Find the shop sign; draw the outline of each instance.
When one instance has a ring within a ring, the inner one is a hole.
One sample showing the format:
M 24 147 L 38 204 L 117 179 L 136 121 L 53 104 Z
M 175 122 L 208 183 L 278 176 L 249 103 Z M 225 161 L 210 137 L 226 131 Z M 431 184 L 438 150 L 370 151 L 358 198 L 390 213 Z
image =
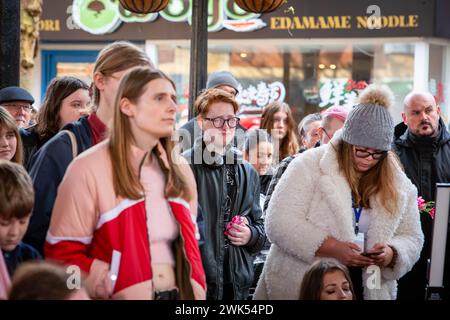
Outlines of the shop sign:
M 240 105 L 240 114 L 261 114 L 263 108 L 269 104 L 275 101 L 283 102 L 286 95 L 286 91 L 284 85 L 279 81 L 268 83 L 261 81 L 256 86 L 252 85 L 245 89 L 241 86 L 240 84 L 238 88 L 239 94 L 236 99 Z
M 289 17 L 285 16 L 281 17 L 271 17 L 270 24 L 270 29 L 275 30 L 303 30 L 307 29 L 312 30 L 348 29 L 356 28 L 357 29 L 368 29 L 373 30 L 386 29 L 415 28 L 419 28 L 419 15 L 390 15 L 377 17 L 369 16 L 358 16 L 354 17 L 350 16 L 299 16 Z
M 342 78 L 343 79 L 326 79 L 321 81 L 319 93 L 320 102 L 319 105 L 320 108 L 327 108 L 333 106 L 341 106 L 345 107 L 349 109 L 353 107 L 359 94 L 360 90 L 364 89 L 368 84 L 364 81 L 358 81 L 350 80 Z
M 153 22 L 159 17 L 171 22 L 184 22 L 191 23 L 192 0 L 172 0 L 164 10 L 158 13 L 138 14 L 123 9 L 118 0 L 73 0 L 72 8 L 73 18 L 76 24 L 83 30 L 89 33 L 98 35 L 112 33 L 124 22 L 129 23 L 133 22 L 146 23 Z M 217 32 L 224 28 L 235 31 L 246 32 L 256 30 L 265 27 L 266 23 L 259 18 L 259 14 L 245 12 L 236 5 L 233 0 L 209 0 L 208 5 L 208 32 Z

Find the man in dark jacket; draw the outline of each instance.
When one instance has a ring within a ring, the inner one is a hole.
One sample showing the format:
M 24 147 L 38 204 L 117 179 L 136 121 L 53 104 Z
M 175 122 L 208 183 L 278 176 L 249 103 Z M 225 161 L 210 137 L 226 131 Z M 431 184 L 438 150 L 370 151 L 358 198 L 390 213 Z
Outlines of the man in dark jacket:
M 232 142 L 238 120 L 235 116 L 238 109 L 238 105 L 233 96 L 220 89 L 212 89 L 204 92 L 196 102 L 199 112 L 199 122 L 204 134 L 195 141 L 193 148 L 182 154 L 191 164 L 197 184 L 199 210 L 197 221 L 201 235 L 200 246 L 207 284 L 207 298 L 217 300 L 242 300 L 247 298 L 254 278 L 253 261 L 254 257 L 261 249 L 265 241 L 265 236 L 261 210 L 259 204 L 260 191 L 258 174 L 250 164 L 243 161 L 241 152 L 233 147 Z
M 418 195 L 423 197 L 425 201 L 435 201 L 436 182 L 450 182 L 450 135 L 440 117 L 440 108 L 436 104 L 434 97 L 428 92 L 412 92 L 405 97 L 404 104 L 404 111 L 402 115 L 404 123 L 397 125 L 395 132 L 395 138 L 393 149 L 399 157 L 405 169 L 407 175 L 418 189 Z M 425 239 L 424 246 L 419 260 L 410 272 L 405 275 L 399 282 L 398 293 L 398 300 L 425 299 L 425 289 L 427 281 L 427 261 L 431 255 L 431 241 L 433 221 L 430 215 L 426 213 L 421 213 L 421 224 Z M 450 255 L 447 254 L 444 281 L 447 299 L 450 285 Z M 447 253 L 450 248 L 449 241 L 447 241 Z

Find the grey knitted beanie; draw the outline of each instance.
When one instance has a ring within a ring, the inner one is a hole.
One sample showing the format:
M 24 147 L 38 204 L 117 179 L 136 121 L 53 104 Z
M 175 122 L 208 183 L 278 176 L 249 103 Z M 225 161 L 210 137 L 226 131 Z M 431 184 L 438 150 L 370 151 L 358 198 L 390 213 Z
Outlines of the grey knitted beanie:
M 391 145 L 394 133 L 394 123 L 388 109 L 393 103 L 393 93 L 388 87 L 382 86 L 370 85 L 362 92 L 359 98 L 359 104 L 354 107 L 350 112 L 344 125 L 342 136 L 343 140 L 350 144 L 380 150 L 387 151 L 391 149 Z
M 231 73 L 227 71 L 218 71 L 210 74 L 207 80 L 206 88 L 209 89 L 214 88 L 221 85 L 226 85 L 230 86 L 236 90 L 238 93 L 238 89 L 239 83 Z

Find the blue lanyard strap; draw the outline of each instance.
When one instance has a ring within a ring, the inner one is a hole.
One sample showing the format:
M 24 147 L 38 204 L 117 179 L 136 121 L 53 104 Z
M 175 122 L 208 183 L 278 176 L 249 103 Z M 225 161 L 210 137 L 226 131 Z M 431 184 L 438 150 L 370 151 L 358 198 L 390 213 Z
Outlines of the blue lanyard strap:
M 359 222 L 363 207 L 354 207 L 356 206 L 354 200 L 352 195 L 352 197 L 353 211 L 355 215 L 355 234 L 356 236 L 359 232 Z
M 354 227 L 359 229 L 359 222 L 362 211 L 362 208 L 353 208 L 353 209 L 355 216 L 356 227 Z M 355 233 L 359 233 L 357 232 L 355 231 Z

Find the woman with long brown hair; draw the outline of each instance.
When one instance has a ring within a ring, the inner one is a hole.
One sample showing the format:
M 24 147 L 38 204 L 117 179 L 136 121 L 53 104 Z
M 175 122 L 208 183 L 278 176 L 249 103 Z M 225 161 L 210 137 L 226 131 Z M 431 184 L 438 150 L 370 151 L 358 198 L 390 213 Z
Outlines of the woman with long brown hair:
M 396 281 L 412 268 L 418 259 L 423 243 L 417 204 L 417 190 L 405 174 L 391 150 L 394 126 L 388 107 L 392 105 L 392 93 L 385 87 L 370 86 L 361 94 L 359 103 L 350 113 L 342 129 L 338 131 L 327 145 L 304 152 L 293 160 L 274 192 L 266 214 L 266 228 L 268 236 L 273 243 L 256 292 L 256 299 L 298 299 L 301 281 L 305 273 L 316 258 L 334 258 L 349 268 L 357 299 L 396 299 Z
M 290 108 L 288 104 L 281 102 L 273 102 L 265 107 L 262 114 L 260 128 L 266 130 L 272 137 L 275 146 L 278 146 L 275 151 L 274 159 L 278 159 L 281 160 L 298 152 L 299 146 L 295 132 L 295 122 Z
M 160 71 L 147 68 L 136 68 L 126 74 L 120 84 L 116 98 L 111 133 L 109 138 L 74 160 L 67 172 L 58 192 L 45 249 L 47 258 L 58 260 L 68 264 L 75 264 L 89 274 L 87 284 L 89 294 L 94 298 L 141 299 L 204 299 L 206 292 L 205 277 L 196 236 L 197 197 L 195 179 L 186 161 L 176 156 L 171 139 L 174 128 L 176 112 L 176 95 L 174 83 Z
M 348 268 L 339 262 L 331 260 L 317 260 L 305 274 L 302 281 L 299 300 L 355 300 L 355 295 Z
M 114 101 L 120 80 L 127 71 L 137 66 L 153 66 L 149 58 L 144 51 L 133 44 L 125 41 L 118 41 L 105 46 L 99 53 L 93 69 L 92 95 L 94 111 L 87 116 L 81 117 L 78 121 L 67 124 L 63 129 L 39 149 L 29 164 L 29 169 L 36 195 L 36 199 L 30 224 L 24 241 L 30 244 L 42 253 L 51 214 L 59 185 L 69 165 L 75 156 L 104 140 L 107 136 L 108 126 L 112 120 Z
M 66 124 L 77 121 L 79 118 L 87 113 L 90 101 L 89 92 L 89 86 L 83 81 L 77 78 L 69 76 L 65 76 L 60 78 L 56 78 L 51 81 L 47 89 L 44 101 L 37 116 L 37 124 L 21 131 L 24 144 L 25 162 L 25 167 L 29 169 L 30 162 L 32 157 L 41 147 L 61 130 Z

